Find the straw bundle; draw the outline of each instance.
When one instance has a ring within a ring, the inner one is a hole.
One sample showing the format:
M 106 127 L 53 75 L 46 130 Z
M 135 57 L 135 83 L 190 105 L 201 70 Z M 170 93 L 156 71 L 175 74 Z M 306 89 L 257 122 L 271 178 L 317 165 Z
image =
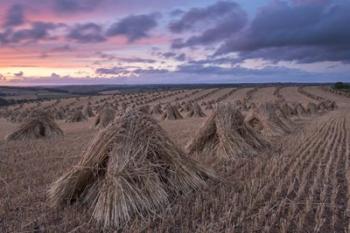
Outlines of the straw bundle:
M 104 128 L 106 127 L 114 120 L 115 116 L 115 111 L 111 108 L 109 106 L 105 106 L 101 111 L 95 120 L 94 125 L 94 127 L 99 128 Z
M 55 122 L 52 117 L 47 114 L 43 113 L 42 114 L 34 116 L 33 118 L 24 123 L 14 132 L 10 134 L 5 139 L 9 141 L 14 140 L 37 139 L 40 138 L 47 138 L 63 136 L 63 132 Z
M 66 120 L 66 122 L 80 122 L 85 121 L 87 120 L 86 116 L 82 113 L 82 111 L 77 110 L 79 111 L 74 111 L 73 114 L 70 115 Z
M 278 116 L 275 106 L 273 104 L 265 103 L 267 104 L 263 104 L 258 108 L 254 110 L 249 111 L 245 119 L 245 122 L 265 136 L 280 136 L 291 132 L 291 130 L 287 124 Z
M 105 226 L 114 226 L 120 228 L 134 217 L 145 217 L 168 205 L 172 199 L 188 191 L 195 190 L 205 185 L 207 178 L 214 177 L 211 172 L 186 156 L 168 137 L 164 130 L 150 117 L 136 111 L 129 111 L 122 117 L 118 119 L 106 129 L 99 132 L 90 146 L 82 155 L 80 162 L 68 172 L 51 185 L 49 192 L 49 201 L 54 206 L 79 201 L 85 204 L 92 209 L 92 215 L 99 223 Z
M 176 107 L 169 104 L 165 108 L 165 110 L 162 116 L 162 120 L 172 120 L 183 119 L 182 115 L 181 115 Z
M 240 111 L 229 104 L 218 104 L 216 109 L 198 131 L 195 136 L 187 146 L 187 151 L 190 153 L 213 154 L 220 158 L 228 159 L 232 159 L 244 157 L 245 158 L 256 155 L 260 151 L 270 146 L 269 143 L 265 140 L 244 122 L 244 118 Z
M 202 110 L 202 109 L 199 105 L 198 103 L 194 103 L 191 108 L 188 114 L 186 115 L 189 117 L 205 117 L 206 115 Z

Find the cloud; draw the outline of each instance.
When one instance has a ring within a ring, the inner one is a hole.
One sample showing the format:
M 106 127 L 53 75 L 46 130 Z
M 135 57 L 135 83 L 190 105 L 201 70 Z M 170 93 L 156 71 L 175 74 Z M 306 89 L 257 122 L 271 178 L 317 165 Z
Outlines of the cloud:
M 14 73 L 14 76 L 18 78 L 23 77 L 24 73 L 21 71 L 17 73 Z
M 237 3 L 229 1 L 221 1 L 204 8 L 193 8 L 186 12 L 182 16 L 179 20 L 174 21 L 169 24 L 169 28 L 172 32 L 177 33 L 181 33 L 190 30 L 194 28 L 200 23 L 204 25 L 220 19 L 228 15 L 233 16 L 232 13 L 237 13 L 241 14 L 241 8 Z
M 1 73 L 0 76 L 0 81 L 5 81 L 6 80 L 5 75 L 4 77 Z
M 250 25 L 247 29 L 225 41 L 223 45 L 218 49 L 217 54 L 225 54 L 233 52 L 239 53 L 242 58 L 262 58 L 275 61 L 284 60 L 302 62 L 335 61 L 350 61 L 350 31 L 347 26 L 350 21 L 350 2 L 343 2 L 336 4 L 309 4 L 293 5 L 280 1 L 273 1 L 272 3 L 260 9 Z
M 128 68 L 120 67 L 112 67 L 110 68 L 100 68 L 96 69 L 95 73 L 98 75 L 108 75 L 127 76 L 132 76 L 146 74 L 160 74 L 169 73 L 169 71 L 165 69 L 160 69 L 152 67 L 144 68 L 139 68 L 131 70 L 126 69 Z
M 37 42 L 40 40 L 48 39 L 53 38 L 50 36 L 50 32 L 62 26 L 57 24 L 44 22 L 35 22 L 31 23 L 30 28 L 14 30 L 12 29 L 8 29 L 4 32 L 0 33 L 0 43 L 5 44 L 11 44 L 25 42 Z
M 179 9 L 175 9 L 170 12 L 170 16 L 171 16 L 175 17 L 183 14 L 185 12 L 183 10 Z
M 17 26 L 23 24 L 25 21 L 24 14 L 24 10 L 22 6 L 23 5 L 16 4 L 14 5 L 12 5 L 9 9 L 6 16 L 4 26 L 7 27 Z
M 147 58 L 133 57 L 119 57 L 114 55 L 101 52 L 97 52 L 96 54 L 101 58 L 106 60 L 109 61 L 116 60 L 121 62 L 132 63 L 155 63 L 156 61 L 157 60 Z
M 53 52 L 68 52 L 73 51 L 73 49 L 70 45 L 66 44 L 66 45 L 59 46 L 51 49 L 50 51 Z
M 85 24 L 79 24 L 73 27 L 70 31 L 67 37 L 70 39 L 74 40 L 81 43 L 91 43 L 102 42 L 106 40 L 106 39 L 103 35 L 103 31 L 101 26 L 97 24 L 93 23 L 87 23 Z
M 304 5 L 319 4 L 327 4 L 331 2 L 331 0 L 291 0 L 292 2 L 293 3 L 297 5 Z
M 125 73 L 127 71 L 123 68 L 119 67 L 114 67 L 110 68 L 100 68 L 96 69 L 95 73 L 99 75 L 117 75 Z
M 54 8 L 57 12 L 62 13 L 73 13 L 85 11 L 87 11 L 85 12 L 93 10 L 103 1 L 101 0 L 55 0 L 54 4 Z
M 186 59 L 186 54 L 182 53 L 179 54 L 174 52 L 157 52 L 156 54 L 161 57 L 169 59 L 170 58 L 171 58 L 178 61 L 185 61 Z
M 193 8 L 188 11 L 178 20 L 174 21 L 169 24 L 169 29 L 174 33 L 181 33 L 190 31 L 200 31 L 200 33 L 192 36 L 185 41 L 180 39 L 174 41 L 172 45 L 173 48 L 179 48 L 200 45 L 207 45 L 227 38 L 239 31 L 247 24 L 247 15 L 237 3 L 228 1 L 220 1 L 205 8 Z
M 157 16 L 158 18 L 159 14 L 153 13 L 154 14 L 150 14 L 146 15 L 147 14 L 139 15 L 132 15 L 122 19 L 119 21 L 111 25 L 106 34 L 108 36 L 124 36 L 129 40 L 127 41 L 131 42 L 144 38 L 149 37 L 149 31 L 153 29 L 158 25 L 157 20 Z
M 285 68 L 286 67 L 269 66 L 259 69 L 255 69 L 240 67 L 239 66 L 233 67 L 223 67 L 215 65 L 211 65 L 207 66 L 199 64 L 187 64 L 178 66 L 177 73 L 184 75 L 185 74 L 189 74 L 197 76 L 212 76 L 217 77 L 217 80 L 225 80 L 225 82 L 234 82 L 234 80 L 240 80 L 240 82 L 259 82 L 259 83 L 280 81 L 284 82 L 288 81 L 301 82 L 312 82 L 324 80 L 329 80 L 330 76 L 329 74 L 325 74 L 313 73 L 308 72 L 297 69 Z
M 123 62 L 132 63 L 154 63 L 157 62 L 153 59 L 138 58 L 134 57 L 127 58 L 125 57 L 117 57 L 116 59 Z
M 52 73 L 50 77 L 50 78 L 54 79 L 58 79 L 62 76 L 58 75 L 60 74 Z

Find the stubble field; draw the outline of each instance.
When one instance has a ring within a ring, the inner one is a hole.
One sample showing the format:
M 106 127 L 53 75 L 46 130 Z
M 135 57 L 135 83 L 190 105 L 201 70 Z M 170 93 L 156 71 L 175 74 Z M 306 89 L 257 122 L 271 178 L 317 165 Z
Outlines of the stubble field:
M 194 232 L 350 232 L 350 121 L 350 98 L 330 92 L 327 88 L 318 86 L 299 87 L 295 86 L 277 87 L 188 89 L 181 90 L 159 91 L 76 97 L 49 101 L 28 103 L 0 108 L 0 232 Z M 158 208 L 130 213 L 130 218 L 120 226 L 102 225 L 96 218 L 88 204 L 77 201 L 53 207 L 48 192 L 53 182 L 78 164 L 83 154 L 101 132 L 109 129 L 110 125 L 102 126 L 96 119 L 106 107 L 113 110 L 113 119 L 122 118 L 124 113 L 137 109 L 158 123 L 174 145 L 187 157 L 216 174 L 205 179 L 205 185 L 169 196 L 169 203 Z M 30 114 L 38 110 L 49 112 L 63 133 L 60 137 L 35 139 L 5 140 L 6 137 L 28 121 Z M 222 122 L 233 122 L 224 117 L 220 120 L 209 121 L 222 113 L 220 109 L 225 109 L 227 116 L 231 108 L 217 107 L 232 105 L 244 119 L 238 126 L 228 125 L 226 130 Z M 202 137 L 205 149 L 201 150 L 198 143 L 191 152 L 189 146 L 198 135 L 213 129 L 216 133 Z M 265 143 L 261 146 L 250 142 L 241 130 L 241 124 Z M 94 116 L 88 116 L 87 105 Z M 174 111 L 182 116 L 177 118 Z M 217 124 L 211 129 L 209 124 Z

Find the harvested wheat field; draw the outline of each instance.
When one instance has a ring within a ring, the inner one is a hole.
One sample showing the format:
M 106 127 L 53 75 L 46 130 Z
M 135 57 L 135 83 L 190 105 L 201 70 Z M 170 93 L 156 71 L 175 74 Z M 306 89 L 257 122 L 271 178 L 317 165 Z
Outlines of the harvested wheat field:
M 247 87 L 233 86 L 201 88 L 197 87 L 130 91 L 110 90 L 89 95 L 73 96 L 11 104 L 0 108 L 0 232 L 200 232 L 350 232 L 350 99 L 347 95 L 336 92 L 329 86 L 255 86 Z

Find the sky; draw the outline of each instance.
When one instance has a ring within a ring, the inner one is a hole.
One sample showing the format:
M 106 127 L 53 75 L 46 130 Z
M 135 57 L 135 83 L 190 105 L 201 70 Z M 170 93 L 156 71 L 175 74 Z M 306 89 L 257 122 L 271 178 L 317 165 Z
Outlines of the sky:
M 350 0 L 246 0 L 226 1 L 204 0 L 60 0 L 0 0 L 0 85 L 56 85 L 79 84 L 143 84 L 210 83 L 321 82 L 350 81 L 350 13 Z

